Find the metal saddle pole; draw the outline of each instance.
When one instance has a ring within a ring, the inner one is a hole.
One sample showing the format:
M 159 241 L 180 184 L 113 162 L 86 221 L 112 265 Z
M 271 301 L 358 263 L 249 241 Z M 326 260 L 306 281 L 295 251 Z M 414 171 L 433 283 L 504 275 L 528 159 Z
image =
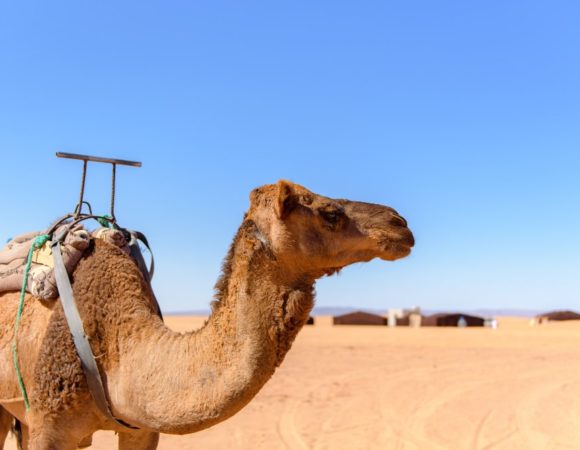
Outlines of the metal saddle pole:
M 136 167 L 140 167 L 142 166 L 141 162 L 117 159 L 105 158 L 93 156 L 68 153 L 58 152 L 57 151 L 56 156 L 62 158 L 81 160 L 83 161 L 83 171 L 81 184 L 80 197 L 74 213 L 75 218 L 81 215 L 82 206 L 84 202 L 83 199 L 88 161 L 92 162 L 107 163 L 112 165 L 112 182 L 110 211 L 111 221 L 114 225 L 115 221 L 114 207 L 115 203 L 116 173 L 116 165 L 122 165 Z
M 66 320 L 72 335 L 76 350 L 81 361 L 81 365 L 87 379 L 88 386 L 95 403 L 103 415 L 110 420 L 121 426 L 133 429 L 138 429 L 134 426 L 114 417 L 110 407 L 100 373 L 80 316 L 76 303 L 68 274 L 63 261 L 61 250 L 61 246 L 68 231 L 81 221 L 88 219 L 103 219 L 103 217 L 93 215 L 90 204 L 84 201 L 84 191 L 88 161 L 112 164 L 112 183 L 110 217 L 106 218 L 111 226 L 130 235 L 131 239 L 130 249 L 147 283 L 150 283 L 153 266 L 153 257 L 151 252 L 151 270 L 147 271 L 137 240 L 141 240 L 148 246 L 147 240 L 141 233 L 124 230 L 117 226 L 114 211 L 116 172 L 116 165 L 123 165 L 141 167 L 141 162 L 113 159 L 59 152 L 55 156 L 63 158 L 83 160 L 83 171 L 79 201 L 73 213 L 64 217 L 55 224 L 49 233 L 52 239 L 52 251 L 54 263 L 55 278 L 57 285 Z M 58 235 L 52 236 L 57 226 L 69 219 L 72 219 L 69 226 L 65 227 Z M 83 203 L 88 205 L 89 214 L 82 214 Z M 151 288 L 151 294 L 160 314 L 159 306 Z

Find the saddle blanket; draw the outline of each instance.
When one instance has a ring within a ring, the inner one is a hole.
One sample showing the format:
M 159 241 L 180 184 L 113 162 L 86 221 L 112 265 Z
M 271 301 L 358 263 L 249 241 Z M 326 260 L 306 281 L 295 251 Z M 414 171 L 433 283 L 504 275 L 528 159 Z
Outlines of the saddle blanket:
M 35 238 L 44 232 L 32 232 L 18 236 L 11 240 L 7 244 L 0 252 L 0 293 L 10 291 L 21 291 L 23 283 L 26 263 L 30 249 Z M 67 272 L 71 275 L 84 252 L 88 248 L 91 238 L 102 239 L 118 247 L 126 253 L 130 254 L 129 243 L 121 230 L 107 228 L 99 228 L 92 232 L 87 231 L 82 225 L 77 225 L 70 230 L 66 236 L 64 242 L 61 246 L 62 255 Z M 39 299 L 46 300 L 58 298 L 58 291 L 54 275 L 51 242 L 47 241 L 43 246 L 33 252 L 31 267 L 28 276 L 26 291 Z M 65 223 L 56 229 L 53 235 L 57 235 L 62 228 L 70 225 Z

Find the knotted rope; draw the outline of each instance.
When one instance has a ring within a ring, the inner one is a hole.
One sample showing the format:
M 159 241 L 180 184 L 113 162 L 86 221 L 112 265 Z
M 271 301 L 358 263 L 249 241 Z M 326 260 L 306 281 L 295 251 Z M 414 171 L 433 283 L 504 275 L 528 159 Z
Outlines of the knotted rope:
M 17 336 L 20 322 L 23 310 L 29 272 L 31 267 L 33 254 L 35 250 L 39 249 L 50 239 L 49 235 L 44 234 L 35 237 L 32 243 L 26 262 L 23 282 L 14 329 L 13 344 L 12 346 L 13 360 L 17 376 L 19 387 L 22 394 L 26 410 L 30 408 L 28 397 L 22 377 L 19 362 L 17 344 Z

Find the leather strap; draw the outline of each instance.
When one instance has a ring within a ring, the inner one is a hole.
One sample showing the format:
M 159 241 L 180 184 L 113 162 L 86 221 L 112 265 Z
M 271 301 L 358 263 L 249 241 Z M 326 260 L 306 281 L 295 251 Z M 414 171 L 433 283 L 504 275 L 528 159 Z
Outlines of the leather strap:
M 132 429 L 139 429 L 114 417 L 111 412 L 106 396 L 99 370 L 83 326 L 82 320 L 77 307 L 68 275 L 62 257 L 60 243 L 60 239 L 55 239 L 52 243 L 52 253 L 54 261 L 54 274 L 65 316 L 78 354 L 80 358 L 82 367 L 85 374 L 90 392 L 98 408 L 105 417 L 110 420 L 121 426 Z
M 144 278 L 150 287 L 154 271 L 154 263 L 153 254 L 146 238 L 143 233 L 136 231 L 129 231 L 131 238 L 129 245 L 130 255 L 134 260 L 142 273 Z M 142 241 L 148 249 L 151 256 L 151 267 L 148 271 L 146 264 L 139 246 L 138 240 Z M 163 321 L 163 316 L 158 302 L 152 288 L 151 287 L 150 292 L 156 312 L 161 318 Z
M 141 270 L 142 270 L 143 274 L 148 273 L 148 277 L 146 277 L 147 281 L 151 283 L 154 273 L 155 265 L 154 260 L 153 253 L 146 237 L 142 232 L 138 231 L 130 231 L 130 234 L 135 238 L 143 242 L 149 251 L 151 258 L 151 268 L 147 271 L 143 270 L 142 266 L 138 263 Z M 143 261 L 143 267 L 147 268 L 146 267 Z M 143 260 L 142 255 L 140 260 Z M 138 254 L 141 254 L 140 250 Z M 137 247 L 138 250 L 138 244 Z

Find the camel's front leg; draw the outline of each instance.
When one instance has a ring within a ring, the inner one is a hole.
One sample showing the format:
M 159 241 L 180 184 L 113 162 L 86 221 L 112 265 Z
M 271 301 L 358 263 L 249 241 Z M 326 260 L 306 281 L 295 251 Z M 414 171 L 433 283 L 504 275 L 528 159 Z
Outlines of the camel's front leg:
M 159 433 L 155 432 L 139 431 L 135 431 L 133 432 L 119 432 L 119 450 L 153 450 L 157 449 L 159 438 Z
M 28 441 L 29 438 L 28 433 L 28 427 L 23 423 L 16 419 L 16 423 L 14 417 L 7 411 L 4 408 L 0 407 L 0 450 L 3 450 L 7 436 L 13 424 L 16 427 L 12 430 L 20 450 L 29 450 Z
M 29 450 L 29 431 L 28 426 L 21 422 L 19 422 L 20 424 L 20 435 L 21 443 L 20 441 L 21 449 L 22 450 Z
M 9 414 L 5 409 L 0 406 L 0 450 L 4 449 L 4 444 L 10 429 L 13 419 L 12 415 Z

